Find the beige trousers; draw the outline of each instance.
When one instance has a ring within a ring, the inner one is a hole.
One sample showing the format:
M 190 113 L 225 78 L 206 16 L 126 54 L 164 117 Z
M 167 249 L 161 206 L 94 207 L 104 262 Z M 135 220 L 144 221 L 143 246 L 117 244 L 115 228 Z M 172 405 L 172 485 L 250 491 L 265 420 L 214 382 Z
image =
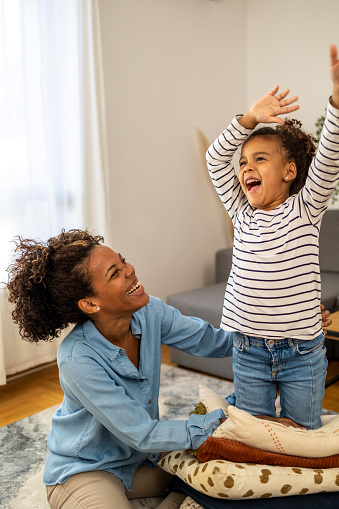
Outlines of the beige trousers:
M 105 471 L 95 471 L 82 473 L 71 476 L 65 483 L 50 486 L 46 486 L 47 490 L 47 499 L 51 509 L 131 509 L 130 499 L 153 497 L 159 497 L 164 495 L 165 491 L 173 477 L 159 467 L 151 468 L 144 465 L 137 470 L 131 485 L 131 491 L 127 491 L 122 481 L 112 474 Z M 158 507 L 160 509 L 178 509 L 186 496 L 176 493 L 170 493 L 161 503 Z

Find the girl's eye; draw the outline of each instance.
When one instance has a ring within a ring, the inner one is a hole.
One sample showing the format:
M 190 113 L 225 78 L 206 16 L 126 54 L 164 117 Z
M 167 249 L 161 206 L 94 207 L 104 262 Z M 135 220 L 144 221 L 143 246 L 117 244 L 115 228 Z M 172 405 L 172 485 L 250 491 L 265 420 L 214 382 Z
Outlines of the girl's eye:
M 258 161 L 264 160 L 264 157 L 260 156 L 258 156 L 257 158 L 257 162 Z
M 245 161 L 241 161 L 239 164 L 240 168 L 241 167 L 246 164 Z

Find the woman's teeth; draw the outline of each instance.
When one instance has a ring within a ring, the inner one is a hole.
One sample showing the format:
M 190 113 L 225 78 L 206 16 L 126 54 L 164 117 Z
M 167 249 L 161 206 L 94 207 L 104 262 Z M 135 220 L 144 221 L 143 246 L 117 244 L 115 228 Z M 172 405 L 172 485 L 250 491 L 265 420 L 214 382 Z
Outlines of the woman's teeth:
M 137 281 L 130 290 L 127 291 L 127 294 L 130 295 L 134 293 L 140 289 L 141 288 L 141 284 L 139 280 L 137 280 Z

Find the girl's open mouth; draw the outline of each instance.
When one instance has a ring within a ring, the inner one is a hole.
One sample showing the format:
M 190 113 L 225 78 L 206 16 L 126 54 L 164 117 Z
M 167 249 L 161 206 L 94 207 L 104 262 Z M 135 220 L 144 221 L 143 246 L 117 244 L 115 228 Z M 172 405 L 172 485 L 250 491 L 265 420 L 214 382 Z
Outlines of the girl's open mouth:
M 251 178 L 252 179 L 248 179 L 245 184 L 248 192 L 251 193 L 255 192 L 260 186 L 261 185 L 261 181 L 257 179 Z

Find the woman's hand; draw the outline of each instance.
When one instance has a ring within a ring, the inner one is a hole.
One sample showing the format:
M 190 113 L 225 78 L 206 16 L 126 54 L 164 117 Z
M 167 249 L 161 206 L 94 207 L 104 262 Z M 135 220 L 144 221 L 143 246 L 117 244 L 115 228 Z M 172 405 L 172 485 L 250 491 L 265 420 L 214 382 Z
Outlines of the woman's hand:
M 336 46 L 332 44 L 329 48 L 330 56 L 330 76 L 333 83 L 333 89 L 331 102 L 335 108 L 339 108 L 339 66 L 338 51 Z
M 258 415 L 254 417 L 256 417 L 262 419 L 280 423 L 286 426 L 291 427 L 302 429 L 307 429 L 305 428 L 292 420 L 293 419 L 287 418 L 274 417 L 270 416 Z
M 253 105 L 247 113 L 238 119 L 239 123 L 245 127 L 251 129 L 255 128 L 258 123 L 275 123 L 284 124 L 284 120 L 277 116 L 279 115 L 290 113 L 299 109 L 299 105 L 287 106 L 298 100 L 297 96 L 285 99 L 290 90 L 288 89 L 277 95 L 279 87 L 277 84 L 271 91 L 261 98 L 255 103 Z
M 330 312 L 327 310 L 325 308 L 323 304 L 320 304 L 320 307 L 322 319 L 322 326 L 324 334 L 327 335 L 327 331 L 323 328 L 325 327 L 329 327 L 332 323 L 332 320 L 328 317 L 330 317 Z

